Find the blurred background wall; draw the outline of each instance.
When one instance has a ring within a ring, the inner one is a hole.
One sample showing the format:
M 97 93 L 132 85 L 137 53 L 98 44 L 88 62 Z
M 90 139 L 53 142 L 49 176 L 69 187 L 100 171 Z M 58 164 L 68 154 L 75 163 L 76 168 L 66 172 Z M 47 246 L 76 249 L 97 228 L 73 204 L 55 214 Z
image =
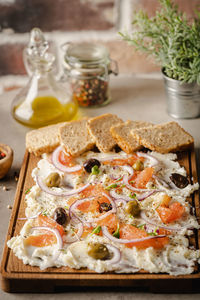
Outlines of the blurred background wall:
M 157 66 L 143 55 L 136 53 L 132 47 L 121 41 L 118 32 L 131 28 L 132 15 L 134 10 L 142 9 L 146 10 L 152 16 L 158 5 L 158 0 L 0 0 L 0 76 L 9 75 L 22 75 L 26 73 L 24 67 L 22 56 L 22 51 L 28 40 L 30 30 L 34 27 L 38 27 L 45 32 L 46 38 L 54 43 L 57 48 L 58 55 L 60 58 L 60 45 L 65 42 L 70 41 L 96 41 L 105 44 L 109 49 L 112 58 L 118 61 L 120 73 L 143 73 L 154 72 L 160 70 Z M 173 2 L 177 3 L 182 11 L 186 12 L 189 18 L 193 18 L 195 9 L 200 2 L 200 0 L 176 0 Z

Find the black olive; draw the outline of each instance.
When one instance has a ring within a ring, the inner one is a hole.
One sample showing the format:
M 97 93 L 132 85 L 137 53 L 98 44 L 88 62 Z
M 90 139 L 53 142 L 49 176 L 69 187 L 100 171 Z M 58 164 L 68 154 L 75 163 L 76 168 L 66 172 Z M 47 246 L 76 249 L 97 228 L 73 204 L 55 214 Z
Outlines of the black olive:
M 172 173 L 170 177 L 170 179 L 178 188 L 182 189 L 186 187 L 189 183 L 188 179 L 186 179 L 188 178 L 180 174 L 176 173 Z
M 68 217 L 66 212 L 64 208 L 60 207 L 58 207 L 54 212 L 54 213 L 53 217 L 56 222 L 61 225 L 65 225 L 67 222 Z
M 84 164 L 84 166 L 83 164 L 85 171 L 86 169 L 86 172 L 90 173 L 92 172 L 92 168 L 95 166 L 97 166 L 99 168 L 101 164 L 97 159 L 92 159 L 94 158 L 87 160 Z
M 103 203 L 99 203 L 99 212 L 101 213 L 106 212 L 112 209 L 112 205 L 110 203 L 102 202 Z
M 113 150 L 117 153 L 121 152 L 123 150 L 117 145 L 116 145 Z

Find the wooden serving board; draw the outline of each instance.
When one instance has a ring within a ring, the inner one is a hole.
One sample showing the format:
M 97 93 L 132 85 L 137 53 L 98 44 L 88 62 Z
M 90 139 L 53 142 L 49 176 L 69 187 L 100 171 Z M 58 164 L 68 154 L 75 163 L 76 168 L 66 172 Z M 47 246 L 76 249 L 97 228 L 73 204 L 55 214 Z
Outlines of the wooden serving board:
M 5 243 L 1 266 L 1 275 L 2 289 L 7 292 L 51 292 L 68 290 L 74 287 L 102 287 L 130 287 L 135 290 L 139 290 L 155 292 L 200 292 L 200 267 L 196 266 L 194 273 L 189 275 L 173 276 L 166 274 L 151 274 L 145 271 L 141 271 L 135 274 L 121 274 L 109 273 L 99 274 L 86 269 L 76 270 L 67 267 L 57 268 L 49 268 L 42 271 L 37 267 L 32 267 L 28 265 L 24 265 L 22 261 L 17 258 Z M 13 208 L 9 226 L 6 242 L 12 237 L 18 235 L 24 223 L 25 222 L 18 219 L 24 217 L 25 205 L 25 191 L 31 187 L 34 183 L 31 176 L 32 169 L 35 167 L 39 159 L 33 155 L 26 152 L 24 158 L 21 170 Z M 178 160 L 186 169 L 191 181 L 197 182 L 197 175 L 194 149 L 184 152 L 178 153 Z M 199 193 L 197 190 L 188 200 L 194 208 L 194 213 L 200 221 L 200 210 Z M 190 239 L 190 243 L 199 249 L 200 243 L 200 230 L 195 230 L 193 235 Z

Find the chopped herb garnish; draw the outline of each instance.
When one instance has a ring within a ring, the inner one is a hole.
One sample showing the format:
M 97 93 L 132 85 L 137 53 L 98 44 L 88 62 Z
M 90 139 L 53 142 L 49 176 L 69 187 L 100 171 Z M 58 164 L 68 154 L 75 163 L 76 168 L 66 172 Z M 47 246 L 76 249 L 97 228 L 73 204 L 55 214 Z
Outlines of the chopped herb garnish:
M 123 177 L 122 176 L 116 180 L 117 182 L 121 180 L 122 180 Z
M 155 228 L 153 232 L 147 233 L 152 236 L 157 236 L 158 234 L 157 230 L 158 232 L 158 226 L 157 228 Z
M 150 232 L 150 233 L 147 234 L 151 236 L 156 236 L 158 234 L 154 232 Z
M 28 194 L 31 190 L 31 188 L 30 188 L 26 190 L 25 193 L 26 194 Z
M 126 186 L 127 185 L 123 184 L 120 186 L 121 188 L 126 187 Z
M 100 172 L 99 167 L 96 165 L 92 167 L 92 171 L 91 174 L 94 175 L 98 175 Z
M 101 226 L 97 226 L 96 229 L 95 227 L 91 233 L 91 235 L 94 234 L 99 234 L 101 230 Z
M 155 210 L 161 205 L 161 201 L 156 207 Z
M 48 212 L 47 214 L 47 209 L 45 209 L 42 213 L 42 215 L 47 216 Z
M 131 193 L 130 191 L 129 197 L 133 199 L 136 199 L 137 197 L 135 193 Z
M 146 223 L 145 225 L 145 223 L 143 224 L 137 225 L 137 228 L 144 230 L 145 230 Z
M 118 184 L 114 183 L 110 185 L 105 188 L 107 190 L 109 190 L 113 188 L 117 188 L 118 186 Z
M 117 238 L 120 238 L 119 227 L 119 223 L 118 223 L 116 231 L 113 233 L 113 236 Z

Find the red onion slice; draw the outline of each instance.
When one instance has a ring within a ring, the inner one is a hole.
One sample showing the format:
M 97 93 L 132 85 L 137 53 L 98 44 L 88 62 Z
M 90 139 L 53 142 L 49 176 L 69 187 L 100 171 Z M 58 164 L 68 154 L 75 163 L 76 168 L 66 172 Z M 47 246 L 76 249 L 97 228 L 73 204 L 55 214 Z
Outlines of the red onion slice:
M 109 232 L 106 226 L 102 226 L 102 231 L 103 235 L 109 239 L 114 242 L 125 244 L 132 243 L 142 242 L 148 240 L 158 238 L 162 238 L 166 236 L 167 235 L 162 235 L 150 236 L 138 239 L 129 239 L 131 240 L 126 239 L 116 238 L 112 235 Z
M 52 154 L 52 164 L 59 170 L 63 172 L 70 173 L 76 172 L 82 169 L 82 167 L 83 166 L 77 165 L 73 167 L 67 167 L 60 163 L 59 160 L 59 155 L 62 150 L 63 152 L 63 148 L 64 147 L 60 146 L 56 148 Z
M 123 178 L 123 182 L 126 186 L 127 188 L 135 192 L 144 192 L 153 191 L 151 190 L 153 189 L 147 189 L 137 188 L 130 185 L 128 180 L 129 180 L 127 175 L 124 175 Z M 154 189 L 153 190 L 154 192 L 159 192 L 162 190 Z
M 109 215 L 113 213 L 116 213 L 116 206 L 114 202 L 106 193 L 102 193 L 102 195 L 106 197 L 110 202 L 112 205 L 112 209 L 98 217 L 94 218 L 92 218 L 86 221 L 87 225 L 89 223 L 93 223 L 98 222 L 98 221 L 103 219 Z M 95 198 L 96 197 L 90 197 L 92 198 L 87 198 L 79 200 L 77 200 L 70 206 L 69 210 L 69 214 L 72 219 L 73 214 L 76 218 L 78 218 L 81 222 L 85 222 L 75 213 L 74 214 L 74 209 L 79 205 L 89 200 L 89 201 Z
M 144 200 L 152 195 L 157 192 L 157 190 L 153 190 L 142 194 L 138 196 L 137 195 L 137 200 L 140 201 Z
M 37 176 L 36 177 L 36 181 L 37 185 L 41 188 L 40 189 L 49 194 L 54 196 L 65 197 L 80 193 L 81 192 L 87 188 L 90 184 L 91 183 L 87 183 L 87 184 L 83 186 L 78 189 L 75 189 L 67 191 L 58 192 L 48 187 L 47 186 L 43 181 L 41 177 Z
M 105 243 L 107 244 L 104 245 L 108 248 L 109 251 L 113 253 L 113 257 L 109 260 L 104 261 L 108 263 L 111 264 L 116 264 L 120 262 L 121 258 L 121 254 L 120 250 L 116 247 L 110 244 Z
M 128 202 L 133 200 L 129 197 L 125 195 L 117 194 L 115 190 L 111 190 L 110 193 L 110 194 L 114 199 L 115 203 L 119 198 L 119 200 Z M 141 201 L 149 197 L 155 193 L 157 192 L 157 190 L 153 190 L 149 191 L 147 189 L 146 193 L 144 193 L 140 195 L 136 195 L 136 199 L 139 201 Z
M 160 178 L 155 175 L 151 176 L 158 182 L 158 184 L 164 187 L 169 189 L 170 187 L 168 183 L 164 180 Z
M 152 167 L 158 164 L 159 162 L 156 158 L 149 154 L 141 152 L 136 152 L 136 153 L 138 157 L 142 157 L 146 158 L 150 160 L 151 164 Z
M 85 225 L 85 226 L 89 227 L 92 225 L 89 222 L 85 221 L 78 216 L 74 211 L 78 205 L 79 205 L 85 202 L 85 201 L 89 201 L 95 198 L 93 197 L 88 197 L 90 198 L 86 198 L 78 200 L 77 199 L 74 203 L 73 202 L 69 208 L 69 214 L 70 218 L 76 222 L 76 220 L 77 220 Z
M 192 229 L 190 225 L 190 227 L 188 226 L 180 226 L 182 227 L 170 226 L 160 225 L 152 220 L 148 217 L 147 218 L 146 213 L 144 209 L 143 211 L 141 211 L 140 215 L 141 217 L 145 222 L 155 226 L 158 227 L 171 231 L 178 231 L 182 229 Z
M 104 157 L 102 156 L 97 158 L 93 157 L 96 159 L 97 159 L 102 162 L 112 160 L 119 160 L 117 159 L 123 160 L 123 159 L 125 160 L 133 155 L 127 155 L 127 154 L 124 156 L 117 154 L 119 155 L 115 154 L 110 154 L 112 155 L 108 155 Z
M 110 191 L 111 198 L 112 196 L 114 199 L 114 201 L 118 199 L 123 200 L 127 202 L 131 200 L 131 198 L 125 195 L 123 195 L 116 193 L 116 191 L 114 189 Z
M 63 245 L 63 241 L 59 231 L 56 229 L 51 228 L 46 226 L 35 226 L 37 227 L 32 227 L 31 230 L 46 230 L 51 232 L 56 236 L 58 248 L 59 250 L 62 249 Z
M 93 197 L 88 197 L 90 198 L 79 199 L 72 203 L 70 207 L 69 208 L 69 215 L 72 220 L 73 216 L 75 216 L 74 211 L 77 207 L 79 205 L 87 201 L 89 201 L 95 198 Z
M 133 168 L 130 166 L 126 165 L 121 167 L 128 172 L 129 174 L 130 172 L 130 177 L 129 175 L 128 180 L 131 180 L 132 176 L 133 176 L 134 172 Z
M 78 225 L 78 231 L 76 234 L 75 232 L 73 236 L 65 235 L 63 238 L 64 242 L 68 243 L 72 243 L 77 241 L 80 240 L 81 237 L 83 233 L 83 225 L 84 224 L 80 223 Z

